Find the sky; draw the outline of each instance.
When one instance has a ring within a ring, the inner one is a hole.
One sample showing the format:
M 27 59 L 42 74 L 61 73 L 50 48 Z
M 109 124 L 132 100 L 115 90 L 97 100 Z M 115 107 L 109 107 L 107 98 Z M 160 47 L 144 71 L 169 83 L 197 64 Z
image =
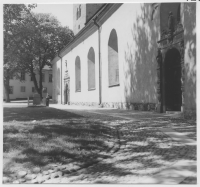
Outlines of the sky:
M 60 21 L 62 26 L 67 26 L 71 29 L 73 29 L 73 4 L 37 4 L 37 7 L 31 10 L 34 12 L 39 13 L 50 13 L 54 15 Z

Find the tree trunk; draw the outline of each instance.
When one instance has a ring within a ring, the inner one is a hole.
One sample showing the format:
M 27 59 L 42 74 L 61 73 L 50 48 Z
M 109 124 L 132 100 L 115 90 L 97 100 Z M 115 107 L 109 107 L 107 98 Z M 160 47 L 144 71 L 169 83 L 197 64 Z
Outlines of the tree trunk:
M 32 71 L 31 70 L 31 74 L 35 88 L 38 94 L 41 96 L 41 90 L 38 86 L 38 84 L 35 73 Z
M 4 86 L 5 90 L 6 98 L 5 102 L 8 103 L 10 102 L 9 93 L 9 76 L 8 75 L 4 75 Z

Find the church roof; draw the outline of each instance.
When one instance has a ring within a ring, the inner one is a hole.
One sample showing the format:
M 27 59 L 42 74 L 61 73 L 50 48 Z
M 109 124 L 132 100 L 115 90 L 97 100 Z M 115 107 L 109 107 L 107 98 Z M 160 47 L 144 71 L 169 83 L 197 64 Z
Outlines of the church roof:
M 81 41 L 80 39 L 85 39 L 88 37 L 97 30 L 97 26 L 94 24 L 94 20 L 96 20 L 100 25 L 104 23 L 122 4 L 123 3 L 109 3 L 104 5 L 87 21 L 87 22 L 83 28 L 77 33 L 74 39 L 70 42 L 56 55 L 52 61 L 52 63 L 57 61 L 62 57 L 67 54 L 70 50 L 77 46 Z

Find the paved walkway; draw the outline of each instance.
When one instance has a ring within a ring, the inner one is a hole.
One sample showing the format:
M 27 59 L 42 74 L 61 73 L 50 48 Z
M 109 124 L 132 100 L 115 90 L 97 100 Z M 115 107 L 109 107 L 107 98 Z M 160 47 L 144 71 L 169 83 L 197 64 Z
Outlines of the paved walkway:
M 191 124 L 177 122 L 179 114 L 160 114 L 152 112 L 147 112 L 124 110 L 99 108 L 82 106 L 84 107 L 53 104 L 49 107 L 70 111 L 83 111 L 88 113 L 124 119 L 128 125 L 116 125 L 117 133 L 117 139 L 110 158 L 108 159 L 103 159 L 86 169 L 83 169 L 60 179 L 51 179 L 45 183 L 56 183 L 56 181 L 60 183 L 133 183 L 140 184 L 144 183 L 149 184 L 178 184 L 182 182 L 184 184 L 185 179 L 192 178 L 194 184 L 196 180 L 196 140 L 184 135 L 188 133 L 180 131 L 180 125 L 186 125 L 183 127 L 188 128 Z M 175 119 L 175 123 L 170 123 L 169 119 Z M 121 172 L 120 174 L 119 168 L 121 168 Z

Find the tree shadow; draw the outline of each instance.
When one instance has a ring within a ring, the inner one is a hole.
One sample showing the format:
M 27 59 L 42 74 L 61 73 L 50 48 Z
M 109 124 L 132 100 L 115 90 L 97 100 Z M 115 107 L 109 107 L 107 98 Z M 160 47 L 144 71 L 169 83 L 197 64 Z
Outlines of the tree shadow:
M 107 155 L 102 155 L 101 153 L 112 149 L 115 139 L 115 130 L 106 125 L 99 120 L 89 119 L 80 115 L 70 112 L 49 108 L 40 108 L 36 109 L 22 108 L 6 108 L 4 114 L 5 119 L 4 122 L 4 134 L 3 140 L 4 144 L 3 148 L 4 154 L 4 174 L 8 174 L 12 173 L 11 170 L 17 171 L 18 166 L 21 169 L 34 168 L 34 166 L 38 166 L 44 168 L 50 164 L 55 163 L 65 164 L 73 162 L 77 162 L 80 166 L 85 167 L 90 165 L 100 158 L 110 157 Z M 29 122 L 35 118 L 37 122 Z M 10 113 L 15 113 L 15 115 L 10 116 Z
M 155 178 L 156 174 L 165 169 L 171 167 L 181 160 L 186 163 L 179 168 L 179 177 L 184 175 L 180 174 L 181 170 L 189 170 L 187 165 L 191 165 L 194 174 L 196 166 L 192 163 L 196 160 L 196 146 L 190 145 L 185 145 L 173 140 L 168 136 L 160 131 L 159 128 L 166 127 L 170 124 L 169 118 L 163 119 L 159 119 L 155 118 L 150 120 L 143 120 L 136 122 L 128 120 L 113 118 L 109 118 L 96 114 L 91 114 L 78 111 L 61 111 L 56 109 L 42 108 L 52 115 L 50 120 L 42 117 L 35 124 L 28 121 L 13 122 L 9 120 L 4 123 L 4 174 L 10 175 L 12 169 L 14 169 L 14 164 L 17 164 L 16 170 L 21 165 L 21 169 L 33 168 L 38 166 L 44 169 L 53 163 L 64 165 L 71 163 L 75 163 L 86 170 L 78 172 L 73 172 L 64 177 L 79 177 L 84 174 L 89 181 L 96 183 L 117 183 L 124 180 L 124 183 L 130 182 L 134 183 L 132 176 L 139 178 L 145 176 L 149 176 L 154 179 L 154 183 L 162 183 L 162 176 Z M 176 127 L 186 128 L 190 125 L 186 121 L 178 119 L 172 119 Z M 21 108 L 13 112 L 21 114 L 25 113 L 26 108 Z M 75 178 L 69 182 L 77 182 Z M 8 110 L 4 115 L 9 115 Z M 112 123 L 118 124 L 113 127 Z
M 160 19 L 159 8 L 155 9 L 154 17 L 152 20 L 151 17 L 152 13 L 151 4 L 146 3 L 141 5 L 135 20 L 133 21 L 131 30 L 132 36 L 127 43 L 127 47 L 124 51 L 124 71 L 125 79 L 124 83 L 125 87 L 124 91 L 126 102 L 131 103 L 152 103 L 156 104 L 157 99 L 156 88 L 157 74 L 156 70 L 157 66 L 156 58 L 158 45 L 157 43 L 160 39 L 160 29 L 163 24 L 167 25 L 167 22 L 165 23 Z M 182 22 L 184 29 L 184 45 L 185 49 L 184 64 L 185 68 L 184 73 L 184 103 L 185 111 L 195 113 L 196 109 L 196 3 L 183 3 L 183 12 L 181 16 L 185 18 Z M 165 19 L 166 21 L 168 16 L 166 12 Z
M 77 118 L 81 118 L 82 116 L 74 114 L 75 113 L 67 112 L 62 110 L 45 107 L 15 107 L 11 108 L 5 107 L 3 109 L 4 116 L 3 121 L 5 122 L 14 121 L 12 120 L 19 121 L 27 121 L 36 120 L 36 121 L 52 119 L 64 119 Z
M 122 143 L 120 150 L 113 155 L 108 159 L 103 160 L 93 167 L 87 168 L 86 167 L 86 171 L 81 173 L 88 176 L 88 180 L 85 181 L 86 183 L 92 181 L 92 183 L 130 183 L 135 183 L 133 179 L 131 182 L 131 177 L 136 176 L 139 183 L 149 183 L 138 179 L 147 176 L 150 178 L 149 184 L 153 182 L 154 183 L 162 184 L 163 183 L 168 184 L 164 173 L 160 173 L 161 171 L 169 168 L 173 168 L 174 173 L 172 173 L 174 178 L 185 178 L 185 171 L 190 172 L 194 174 L 196 173 L 196 165 L 194 164 L 196 159 L 196 146 L 186 146 L 182 144 L 178 144 L 165 134 L 154 132 L 160 132 L 155 128 L 150 130 L 148 126 L 141 128 L 141 126 L 139 125 L 134 126 L 134 134 L 132 131 L 131 125 L 125 124 L 127 130 L 121 138 L 120 141 L 126 140 L 126 144 L 125 148 L 122 148 Z M 176 164 L 180 161 L 184 162 L 177 167 Z M 73 173 L 68 177 L 76 176 L 79 174 Z M 75 178 L 69 182 L 77 182 Z M 128 179 L 123 182 L 123 178 L 127 178 Z M 159 173 L 159 177 L 155 175 Z
M 131 28 L 132 38 L 127 43 L 127 47 L 124 53 L 124 57 L 125 61 L 124 70 L 125 77 L 127 84 L 125 82 L 125 96 L 127 102 L 136 103 L 156 103 L 156 62 L 157 44 L 159 33 L 158 24 L 159 26 L 159 19 L 150 20 L 151 10 L 151 4 L 146 3 L 141 5 L 141 13 L 136 16 L 136 20 L 133 23 L 132 30 Z
M 185 98 L 185 109 L 187 110 L 189 109 L 195 111 L 196 109 L 196 3 L 184 3 L 184 38 L 185 54 L 185 58 L 184 56 L 185 62 L 185 90 L 184 94 Z

